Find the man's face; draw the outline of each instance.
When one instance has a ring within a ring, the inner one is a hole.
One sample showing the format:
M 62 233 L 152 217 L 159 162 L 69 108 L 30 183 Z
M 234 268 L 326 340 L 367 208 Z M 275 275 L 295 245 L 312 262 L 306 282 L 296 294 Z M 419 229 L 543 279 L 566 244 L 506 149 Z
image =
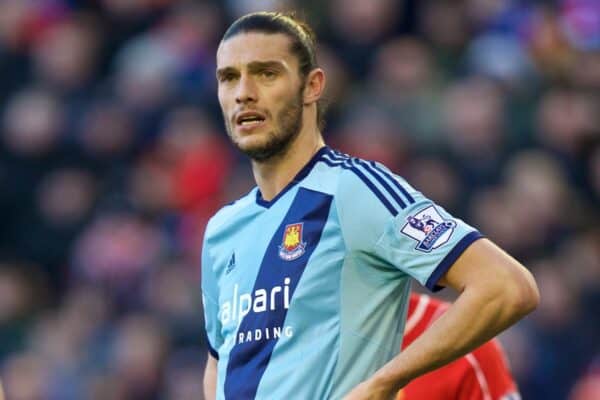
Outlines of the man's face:
M 268 34 L 252 32 L 238 34 L 222 42 L 217 52 L 217 66 L 218 96 L 228 134 L 236 147 L 256 161 L 263 161 L 285 152 L 302 127 L 303 104 L 302 90 L 303 82 L 299 73 L 298 59 L 290 52 L 290 39 L 282 34 Z

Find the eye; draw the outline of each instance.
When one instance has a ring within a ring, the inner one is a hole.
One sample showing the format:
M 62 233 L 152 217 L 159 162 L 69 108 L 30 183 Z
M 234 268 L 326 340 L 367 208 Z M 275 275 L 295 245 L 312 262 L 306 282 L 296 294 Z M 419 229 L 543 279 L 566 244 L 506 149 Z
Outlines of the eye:
M 233 74 L 224 74 L 220 76 L 219 79 L 220 82 L 230 82 L 234 80 L 235 79 L 235 75 Z
M 277 74 L 275 71 L 271 70 L 263 70 L 261 73 L 262 78 L 271 79 L 275 78 Z

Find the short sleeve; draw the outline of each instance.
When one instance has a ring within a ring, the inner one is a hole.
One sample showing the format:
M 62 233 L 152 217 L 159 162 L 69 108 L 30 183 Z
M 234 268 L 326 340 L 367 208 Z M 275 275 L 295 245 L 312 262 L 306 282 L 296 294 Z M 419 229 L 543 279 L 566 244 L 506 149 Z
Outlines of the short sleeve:
M 452 216 L 443 208 L 412 189 L 411 196 L 415 201 L 388 222 L 373 251 L 392 265 L 413 277 L 430 290 L 438 290 L 442 288 L 436 285 L 439 280 L 454 263 L 469 245 L 482 236 L 477 230 L 461 220 Z
M 380 164 L 358 160 L 353 162 L 353 170 L 349 170 L 344 181 L 338 191 L 337 201 L 345 239 L 351 251 L 358 252 L 364 257 L 369 257 L 371 263 L 379 263 L 398 270 L 414 278 L 431 290 L 439 290 L 438 281 L 454 263 L 467 247 L 482 236 L 477 230 L 461 220 L 452 216 L 448 212 L 413 188 L 403 179 L 393 174 Z
M 217 283 L 206 242 L 203 244 L 201 267 L 202 272 L 201 281 L 204 316 L 206 333 L 209 350 L 212 356 L 218 359 L 218 350 L 223 342 L 221 335 L 221 325 L 218 314 L 219 313 Z

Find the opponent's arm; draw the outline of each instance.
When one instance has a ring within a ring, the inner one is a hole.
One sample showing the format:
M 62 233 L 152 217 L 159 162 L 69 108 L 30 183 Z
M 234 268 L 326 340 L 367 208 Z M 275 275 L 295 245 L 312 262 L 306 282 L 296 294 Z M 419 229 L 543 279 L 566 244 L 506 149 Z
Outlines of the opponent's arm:
M 208 400 L 212 400 L 216 399 L 216 393 L 217 371 L 217 359 L 215 358 L 209 353 L 208 355 L 207 362 L 204 374 L 203 384 L 204 392 L 204 398 Z
M 375 373 L 372 377 L 355 388 L 345 398 L 346 400 L 383 399 L 388 400 L 402 387 L 416 377 L 441 366 L 465 354 L 493 337 L 533 310 L 539 302 L 539 293 L 532 275 L 519 263 L 487 239 L 480 239 L 469 246 L 438 283 L 461 292 L 456 302 L 417 339 L 401 353 Z

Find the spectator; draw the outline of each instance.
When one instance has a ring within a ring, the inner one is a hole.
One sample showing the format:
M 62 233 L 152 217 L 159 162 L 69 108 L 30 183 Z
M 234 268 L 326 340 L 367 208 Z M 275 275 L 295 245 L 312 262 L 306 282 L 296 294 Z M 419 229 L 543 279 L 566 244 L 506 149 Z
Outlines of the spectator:
M 106 0 L 95 2 L 0 0 L 0 376 L 7 399 L 122 399 L 185 398 L 197 390 L 198 370 L 206 353 L 199 295 L 199 253 L 205 222 L 216 206 L 251 190 L 252 180 L 238 155 L 229 152 L 216 99 L 214 50 L 228 20 L 259 6 L 251 1 Z M 329 76 L 327 96 L 335 103 L 327 115 L 327 140 L 345 151 L 384 162 L 454 214 L 472 220 L 488 236 L 531 266 L 541 286 L 542 300 L 539 311 L 501 337 L 524 399 L 579 400 L 594 395 L 600 331 L 600 256 L 599 241 L 600 165 L 599 129 L 600 63 L 597 2 L 588 0 L 528 1 L 374 1 L 304 1 L 299 13 L 317 24 L 323 45 L 318 55 Z M 260 7 L 286 9 L 301 5 L 299 1 L 262 1 Z

